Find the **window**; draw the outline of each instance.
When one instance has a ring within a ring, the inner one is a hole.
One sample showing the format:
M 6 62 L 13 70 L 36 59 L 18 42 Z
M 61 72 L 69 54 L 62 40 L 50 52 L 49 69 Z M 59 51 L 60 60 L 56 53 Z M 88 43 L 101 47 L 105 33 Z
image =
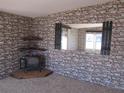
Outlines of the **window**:
M 86 44 L 85 48 L 88 50 L 101 50 L 102 34 L 102 32 L 86 32 Z
M 60 22 L 61 23 L 55 23 L 55 49 L 62 50 L 60 49 L 69 50 L 78 50 L 94 53 L 100 53 L 102 55 L 110 55 L 111 47 L 111 42 L 113 23 L 112 21 L 106 21 L 102 23 L 96 23 L 80 24 L 64 24 Z M 75 32 L 72 31 L 76 30 L 75 31 Z

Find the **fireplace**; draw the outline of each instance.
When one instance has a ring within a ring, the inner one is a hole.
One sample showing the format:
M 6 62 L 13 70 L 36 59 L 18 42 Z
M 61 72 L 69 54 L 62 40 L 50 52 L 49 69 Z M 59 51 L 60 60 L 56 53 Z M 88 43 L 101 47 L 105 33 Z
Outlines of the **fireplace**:
M 45 69 L 45 57 L 42 55 L 38 56 L 25 56 L 21 58 L 20 59 L 20 69 L 25 70 L 40 70 L 41 71 L 44 67 Z

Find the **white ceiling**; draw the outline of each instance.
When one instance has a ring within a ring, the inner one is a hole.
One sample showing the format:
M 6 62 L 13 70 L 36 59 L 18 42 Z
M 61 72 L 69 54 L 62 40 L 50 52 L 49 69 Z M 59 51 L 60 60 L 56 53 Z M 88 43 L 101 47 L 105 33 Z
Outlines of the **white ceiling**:
M 81 7 L 85 7 L 86 6 L 99 4 L 104 3 L 109 1 L 113 1 L 111 0 L 0 0 L 0 11 L 3 11 L 12 13 L 21 15 L 26 16 L 35 17 L 40 16 L 44 16 L 49 14 L 63 11 L 77 8 Z

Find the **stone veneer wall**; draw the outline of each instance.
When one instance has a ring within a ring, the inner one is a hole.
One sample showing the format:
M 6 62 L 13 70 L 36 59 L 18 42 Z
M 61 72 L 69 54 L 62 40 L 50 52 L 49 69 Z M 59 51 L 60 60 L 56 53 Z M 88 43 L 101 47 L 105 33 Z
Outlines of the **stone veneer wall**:
M 124 2 L 119 0 L 115 0 L 115 1 L 100 5 L 91 6 L 77 9 L 58 13 L 53 14 L 43 17 L 38 17 L 34 19 L 33 23 L 32 31 L 35 31 L 35 34 L 43 37 L 44 38 L 43 42 L 40 42 L 39 45 L 41 47 L 48 48 L 49 50 L 50 51 L 46 52 L 48 55 L 47 60 L 47 64 L 48 68 L 53 70 L 54 71 L 63 75 L 71 77 L 76 79 L 88 81 L 100 84 L 117 88 L 121 88 L 124 89 Z M 112 45 L 111 43 L 111 52 L 110 56 L 106 56 L 95 54 L 91 54 L 85 53 L 82 51 L 72 51 L 56 50 L 54 49 L 55 29 L 54 30 L 56 21 L 57 22 L 61 22 L 67 24 L 72 24 L 77 23 L 75 24 L 92 23 L 97 23 L 105 21 L 109 21 L 107 20 L 112 20 L 113 22 Z
M 28 35 L 28 31 L 29 32 L 32 25 L 31 26 L 32 21 L 32 18 L 25 17 L 16 15 L 3 12 L 0 12 L 0 78 L 2 78 L 6 77 L 9 73 L 18 69 L 19 67 L 19 59 L 22 54 L 19 50 L 19 48 L 20 48 L 25 45 L 22 39 L 21 38 L 26 35 Z

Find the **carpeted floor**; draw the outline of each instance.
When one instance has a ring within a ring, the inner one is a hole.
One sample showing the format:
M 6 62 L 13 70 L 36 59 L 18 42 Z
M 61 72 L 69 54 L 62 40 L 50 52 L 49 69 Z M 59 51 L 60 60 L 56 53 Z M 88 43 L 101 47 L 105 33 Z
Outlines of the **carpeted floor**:
M 124 91 L 115 89 L 112 89 L 105 87 L 97 85 L 87 82 L 82 82 L 77 80 L 71 79 L 57 74 L 53 74 L 49 76 L 44 78 L 25 79 L 17 80 L 19 79 L 12 78 L 10 77 L 3 80 L 0 80 L 0 93 L 124 93 Z

